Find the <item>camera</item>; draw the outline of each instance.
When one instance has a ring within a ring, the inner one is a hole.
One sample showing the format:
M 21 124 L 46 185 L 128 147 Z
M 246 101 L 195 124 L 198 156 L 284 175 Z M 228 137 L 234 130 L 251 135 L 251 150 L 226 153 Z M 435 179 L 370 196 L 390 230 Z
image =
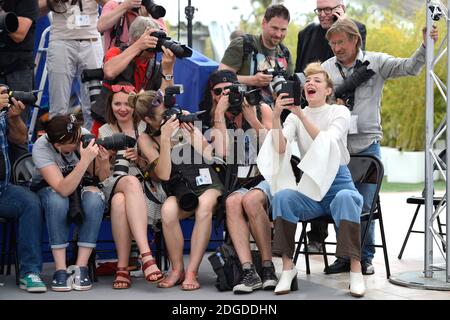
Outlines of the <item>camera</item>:
M 168 189 L 168 193 L 176 197 L 179 207 L 183 210 L 187 212 L 193 211 L 197 208 L 199 201 L 198 197 L 195 193 L 191 191 L 186 180 L 179 171 L 175 171 L 171 176 L 169 181 L 165 184 Z
M 154 19 L 158 19 L 165 16 L 166 14 L 166 10 L 163 6 L 157 5 L 151 0 L 142 0 L 142 5 L 145 6 L 145 7 L 147 11 Z
M 19 25 L 18 20 L 18 19 L 15 13 L 11 12 L 6 12 L 8 13 L 2 12 L 4 13 L 0 13 L 0 32 L 13 33 L 17 31 Z
M 100 94 L 102 87 L 101 81 L 104 79 L 104 75 L 102 67 L 98 69 L 86 69 L 82 71 L 81 76 L 81 81 L 82 83 L 86 83 L 88 88 L 91 104 L 95 103 L 96 100 Z
M 183 93 L 183 88 L 183 85 L 173 86 L 165 88 L 164 102 L 164 106 L 168 108 L 168 109 L 164 111 L 163 119 L 168 120 L 171 116 L 176 115 L 176 119 L 180 122 L 191 122 L 200 121 L 202 120 L 198 117 L 202 114 L 207 111 L 201 111 L 193 113 L 187 114 L 183 114 L 183 110 L 179 108 L 179 107 L 176 103 L 176 99 L 175 95 Z
M 249 104 L 249 105 L 254 106 L 259 105 L 262 100 L 261 91 L 259 88 L 248 91 L 239 83 L 236 83 L 232 85 L 224 88 L 229 90 L 229 106 L 228 111 L 235 115 L 236 115 L 242 112 L 242 104 L 245 98 Z
M 162 45 L 166 48 L 171 50 L 177 58 L 183 58 L 192 56 L 192 50 L 187 46 L 175 41 L 168 37 L 166 33 L 162 31 L 156 31 L 150 34 L 150 35 L 158 38 L 158 41 L 156 47 L 147 49 L 147 51 L 152 52 L 162 52 Z
M 123 133 L 116 133 L 111 136 L 95 140 L 95 143 L 102 146 L 108 150 L 117 150 L 117 153 L 115 159 L 113 176 L 128 175 L 130 162 L 126 159 L 125 154 L 127 148 L 133 148 L 136 144 L 136 139 L 133 138 Z M 87 148 L 86 147 L 92 139 L 95 139 L 95 135 L 89 134 L 85 134 L 80 138 L 83 144 L 83 148 Z
M 7 93 L 9 97 L 9 103 L 12 104 L 12 98 L 14 98 L 18 101 L 20 101 L 26 105 L 33 105 L 35 104 L 37 100 L 34 94 L 34 92 L 18 91 L 14 91 L 10 90 L 8 86 L 0 83 L 0 87 L 4 87 L 6 88 L 6 92 L 3 91 L 2 94 Z
M 376 74 L 373 70 L 367 68 L 370 63 L 369 61 L 364 61 L 361 65 L 356 65 L 353 74 L 348 77 L 344 80 L 342 84 L 335 89 L 335 99 L 342 99 L 347 107 L 352 111 L 354 106 L 355 92 L 356 88 L 370 79 Z

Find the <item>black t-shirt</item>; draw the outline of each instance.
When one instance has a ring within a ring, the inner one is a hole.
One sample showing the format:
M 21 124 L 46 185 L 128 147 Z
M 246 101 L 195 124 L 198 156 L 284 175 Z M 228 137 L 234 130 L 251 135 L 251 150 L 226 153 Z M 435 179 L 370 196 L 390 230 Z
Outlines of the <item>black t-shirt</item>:
M 334 56 L 334 54 L 325 37 L 327 30 L 322 28 L 319 23 L 311 23 L 301 31 L 298 33 L 297 54 L 297 58 L 295 68 L 295 72 L 303 72 L 303 71 L 307 64 L 314 62 L 320 62 L 322 63 Z M 362 44 L 361 49 L 365 51 L 366 33 L 366 29 L 364 25 L 354 20 L 353 20 L 358 27 L 360 33 L 362 38 Z
M 20 43 L 16 43 L 4 32 L 0 33 L 0 68 L 3 66 L 9 66 L 14 63 L 21 62 L 28 65 L 33 63 L 33 54 L 36 26 L 36 22 L 39 16 L 39 11 L 38 0 L 5 0 L 3 2 L 2 9 L 6 12 L 13 12 L 19 17 L 29 18 L 33 22 L 24 40 Z

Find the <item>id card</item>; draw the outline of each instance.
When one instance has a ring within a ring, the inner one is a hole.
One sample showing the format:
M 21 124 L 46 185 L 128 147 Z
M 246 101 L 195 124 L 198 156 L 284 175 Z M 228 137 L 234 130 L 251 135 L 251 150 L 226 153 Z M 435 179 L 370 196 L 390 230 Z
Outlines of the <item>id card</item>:
M 357 127 L 358 121 L 358 116 L 356 115 L 351 115 L 350 125 L 349 130 L 349 134 L 358 134 L 358 125 Z
M 90 19 L 89 15 L 75 15 L 75 25 L 78 27 L 88 27 L 91 25 L 90 20 Z
M 199 169 L 200 175 L 196 177 L 196 182 L 197 186 L 212 184 L 212 179 L 208 168 L 202 168 L 204 169 Z

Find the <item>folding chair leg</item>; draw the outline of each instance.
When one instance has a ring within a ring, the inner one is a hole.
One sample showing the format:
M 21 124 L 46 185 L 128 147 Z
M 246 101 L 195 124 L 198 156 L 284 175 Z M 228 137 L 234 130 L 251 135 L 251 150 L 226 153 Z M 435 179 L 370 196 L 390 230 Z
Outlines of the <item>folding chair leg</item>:
M 328 261 L 326 249 L 325 239 L 324 241 L 323 239 L 322 244 L 323 258 L 324 260 L 325 270 L 327 270 L 329 266 Z
M 405 248 L 412 230 L 414 225 L 419 211 L 421 206 L 421 204 L 419 204 L 415 212 L 412 220 L 407 232 L 398 257 L 399 261 L 401 259 Z
M 390 273 L 390 269 L 388 255 L 386 241 L 385 237 L 384 226 L 381 213 L 380 211 L 379 218 L 379 222 L 380 230 L 382 241 L 383 251 L 385 263 L 387 280 L 388 279 L 389 279 L 391 274 Z

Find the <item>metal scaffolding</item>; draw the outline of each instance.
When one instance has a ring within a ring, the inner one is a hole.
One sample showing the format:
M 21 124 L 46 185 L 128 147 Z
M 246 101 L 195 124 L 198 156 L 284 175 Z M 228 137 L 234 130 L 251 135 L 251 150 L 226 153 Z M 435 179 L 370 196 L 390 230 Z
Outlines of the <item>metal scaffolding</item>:
M 391 276 L 390 281 L 395 284 L 417 288 L 439 290 L 450 290 L 450 256 L 447 249 L 448 245 L 448 233 L 444 236 L 434 227 L 436 219 L 442 214 L 446 214 L 446 221 L 449 222 L 450 208 L 446 205 L 450 200 L 450 195 L 447 191 L 450 190 L 450 171 L 446 170 L 448 163 L 448 156 L 443 162 L 434 151 L 437 141 L 445 135 L 447 151 L 449 149 L 450 137 L 450 130 L 447 130 L 447 125 L 450 121 L 450 92 L 449 88 L 450 74 L 450 55 L 446 54 L 450 41 L 450 0 L 446 6 L 440 1 L 426 0 L 426 22 L 427 30 L 431 30 L 434 21 L 445 19 L 446 25 L 445 35 L 436 54 L 433 40 L 428 36 L 426 40 L 426 110 L 425 165 L 425 225 L 424 270 L 419 272 L 407 272 Z M 435 208 L 433 204 L 434 192 L 434 182 L 433 175 L 434 167 L 440 171 L 446 182 L 446 192 Z M 435 88 L 441 94 L 446 104 L 446 115 L 434 132 L 434 109 L 435 105 L 434 96 Z M 446 58 L 447 72 L 446 79 L 441 79 L 434 70 L 438 62 Z M 434 263 L 433 258 L 434 244 L 444 259 L 445 263 L 440 265 Z

